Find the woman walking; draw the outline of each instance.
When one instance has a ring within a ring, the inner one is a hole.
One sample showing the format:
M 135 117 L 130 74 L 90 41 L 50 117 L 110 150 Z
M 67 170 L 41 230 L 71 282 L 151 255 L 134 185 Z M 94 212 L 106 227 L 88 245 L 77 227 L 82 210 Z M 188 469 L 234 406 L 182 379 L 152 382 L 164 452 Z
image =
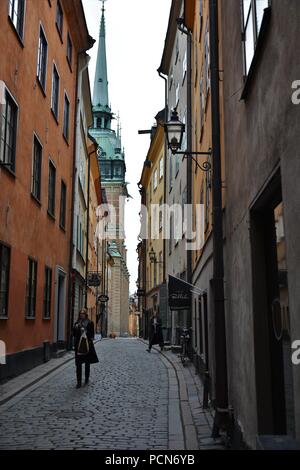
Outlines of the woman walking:
M 164 342 L 162 330 L 162 322 L 158 314 L 154 313 L 152 317 L 150 319 L 150 324 L 149 343 L 149 347 L 147 350 L 150 354 L 153 345 L 158 344 L 159 344 L 161 351 L 163 351 L 164 346 Z
M 89 382 L 90 372 L 90 364 L 99 362 L 95 349 L 93 341 L 94 339 L 94 323 L 88 319 L 87 309 L 81 309 L 79 313 L 78 319 L 74 326 L 73 330 L 74 342 L 75 354 L 75 358 L 77 381 L 77 387 L 75 388 L 80 388 L 82 384 L 82 364 L 85 363 L 85 382 L 86 386 Z

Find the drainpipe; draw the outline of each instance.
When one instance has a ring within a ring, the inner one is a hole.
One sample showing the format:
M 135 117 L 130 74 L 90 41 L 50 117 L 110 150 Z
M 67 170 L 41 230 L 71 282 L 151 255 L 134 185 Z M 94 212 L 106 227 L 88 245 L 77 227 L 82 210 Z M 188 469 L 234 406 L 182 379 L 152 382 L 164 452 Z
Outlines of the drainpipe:
M 225 313 L 224 288 L 224 270 L 223 237 L 222 192 L 221 169 L 220 117 L 219 74 L 218 25 L 218 0 L 210 0 L 209 5 L 210 29 L 211 65 L 211 88 L 212 110 L 212 132 L 213 162 L 212 180 L 213 202 L 213 278 L 211 282 L 212 286 L 214 307 L 215 339 L 215 381 L 216 393 L 215 408 L 216 406 L 213 434 L 214 437 L 218 436 L 221 428 L 227 428 L 228 420 L 228 393 L 227 370 Z

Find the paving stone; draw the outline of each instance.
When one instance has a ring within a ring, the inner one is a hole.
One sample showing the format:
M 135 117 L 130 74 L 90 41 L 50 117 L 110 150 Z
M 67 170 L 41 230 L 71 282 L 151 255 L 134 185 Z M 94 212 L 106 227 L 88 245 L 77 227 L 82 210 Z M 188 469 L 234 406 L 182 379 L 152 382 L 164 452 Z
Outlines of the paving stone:
M 2 411 L 0 406 L 0 449 L 119 449 L 168 449 L 169 429 L 168 411 L 169 401 L 169 383 L 168 370 L 160 359 L 158 354 L 147 355 L 141 342 L 129 339 L 119 339 L 115 341 L 102 341 L 96 345 L 100 363 L 91 366 L 90 384 L 76 391 L 75 367 L 73 362 L 51 376 L 39 386 L 25 394 L 19 401 L 14 398 L 11 407 L 8 401 Z

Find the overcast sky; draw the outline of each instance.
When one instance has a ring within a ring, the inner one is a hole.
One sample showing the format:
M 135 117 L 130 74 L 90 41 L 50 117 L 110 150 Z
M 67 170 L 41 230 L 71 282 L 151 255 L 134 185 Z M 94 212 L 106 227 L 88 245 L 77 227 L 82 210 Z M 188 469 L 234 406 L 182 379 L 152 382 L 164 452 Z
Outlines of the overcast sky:
M 168 22 L 171 0 L 107 0 L 105 4 L 107 53 L 109 89 L 109 97 L 114 114 L 120 112 L 122 127 L 122 141 L 125 148 L 127 170 L 126 179 L 129 183 L 128 190 L 133 199 L 127 203 L 125 224 L 126 234 L 126 242 L 128 249 L 128 267 L 131 275 L 130 294 L 136 290 L 137 268 L 137 256 L 136 252 L 139 223 L 140 198 L 137 186 L 150 142 L 149 136 L 138 136 L 138 129 L 148 129 L 153 125 L 156 113 L 164 108 L 164 83 L 157 73 L 157 69 L 160 64 Z M 90 74 L 92 93 L 94 80 L 102 2 L 98 0 L 83 0 L 90 35 L 97 41 L 93 49 L 88 53 L 91 55 Z

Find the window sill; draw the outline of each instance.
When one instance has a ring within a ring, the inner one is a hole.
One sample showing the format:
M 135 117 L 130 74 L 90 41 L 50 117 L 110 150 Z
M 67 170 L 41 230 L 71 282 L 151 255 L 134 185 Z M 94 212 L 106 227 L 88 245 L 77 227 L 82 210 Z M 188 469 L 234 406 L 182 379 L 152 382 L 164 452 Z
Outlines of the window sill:
M 259 61 L 261 55 L 263 43 L 267 32 L 271 17 L 271 6 L 265 9 L 263 18 L 260 31 L 257 42 L 254 54 L 248 74 L 244 79 L 244 86 L 240 100 L 246 100 L 249 94 L 255 75 L 257 69 L 257 65 Z
M 9 166 L 4 165 L 2 166 L 0 161 L 0 173 L 1 171 L 1 170 L 5 170 L 5 173 L 6 171 L 8 175 L 14 178 L 16 178 L 16 175 L 15 170 L 11 169 Z
M 38 76 L 37 78 L 37 82 L 40 89 L 44 97 L 45 98 L 46 98 L 46 94 L 45 89 L 42 84 Z
M 41 207 L 41 205 L 42 205 L 40 200 L 31 192 L 31 197 L 38 206 Z
M 47 322 L 51 321 L 51 317 L 43 317 L 42 319 L 43 321 L 47 321 Z
M 17 30 L 10 17 L 11 16 L 8 16 L 8 20 L 17 38 L 19 42 L 21 47 L 23 48 L 25 47 L 24 44 L 23 39 L 19 34 Z
M 31 321 L 36 320 L 36 317 L 32 317 L 26 316 L 25 317 L 26 322 L 27 320 Z
M 3 320 L 8 320 L 8 316 L 0 316 L 0 321 Z
M 47 214 L 52 221 L 55 222 L 56 219 L 54 214 L 53 214 L 48 210 L 47 209 Z
M 66 228 L 64 227 L 60 224 L 59 225 L 60 229 L 65 233 L 66 233 Z
M 55 115 L 55 113 L 51 107 L 51 113 L 57 125 L 59 125 L 58 117 Z
M 63 136 L 63 138 L 68 147 L 70 146 L 68 138 L 66 137 L 64 133 L 62 134 Z

